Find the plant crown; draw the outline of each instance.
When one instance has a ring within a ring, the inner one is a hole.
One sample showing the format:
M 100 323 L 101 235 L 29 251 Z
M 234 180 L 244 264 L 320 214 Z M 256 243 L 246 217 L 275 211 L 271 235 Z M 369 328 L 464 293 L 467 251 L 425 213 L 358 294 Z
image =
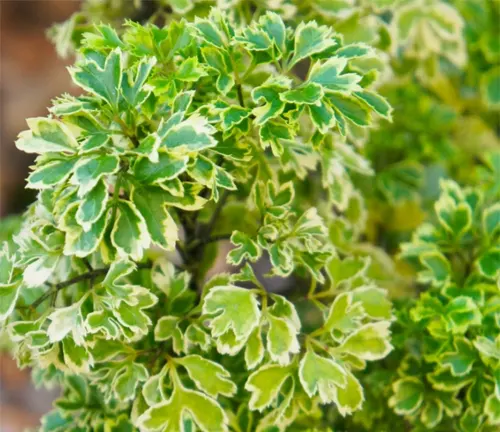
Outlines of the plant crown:
M 77 54 L 69 73 L 78 90 L 55 99 L 47 117 L 27 119 L 29 129 L 19 134 L 16 147 L 37 157 L 26 186 L 39 192 L 20 222 L 10 220 L 1 227 L 9 235 L 0 254 L 0 318 L 20 367 L 32 367 L 35 384 L 63 387 L 53 411 L 43 417 L 41 431 L 198 431 L 209 432 L 375 430 L 495 431 L 500 423 L 500 161 L 497 114 L 500 107 L 500 47 L 497 41 L 499 8 L 487 1 L 237 1 L 165 0 L 149 3 L 149 20 L 143 16 L 145 5 L 140 2 L 86 0 L 81 11 L 49 31 L 60 55 Z

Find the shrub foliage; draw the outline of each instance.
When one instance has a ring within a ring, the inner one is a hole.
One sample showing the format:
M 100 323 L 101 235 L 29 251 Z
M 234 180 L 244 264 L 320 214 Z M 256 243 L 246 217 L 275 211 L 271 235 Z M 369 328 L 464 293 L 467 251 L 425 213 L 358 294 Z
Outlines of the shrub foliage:
M 27 119 L 29 129 L 20 134 L 15 146 L 37 158 L 26 184 L 39 194 L 18 225 L 11 222 L 4 229 L 18 232 L 0 253 L 0 318 L 20 367 L 32 367 L 35 383 L 63 387 L 53 411 L 43 417 L 41 431 L 236 431 L 430 430 L 495 431 L 500 423 L 500 161 L 498 129 L 500 47 L 497 42 L 499 7 L 487 1 L 233 1 L 161 1 L 150 3 L 88 0 L 79 13 L 49 31 L 60 55 L 77 55 L 69 73 L 78 90 L 55 99 L 47 117 Z

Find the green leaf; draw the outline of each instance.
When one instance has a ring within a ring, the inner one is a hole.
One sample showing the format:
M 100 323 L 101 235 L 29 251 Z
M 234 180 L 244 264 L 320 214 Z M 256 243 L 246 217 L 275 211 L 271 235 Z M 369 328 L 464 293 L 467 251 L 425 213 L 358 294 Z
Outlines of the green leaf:
M 470 229 L 472 222 L 472 211 L 468 204 L 464 202 L 459 203 L 458 205 L 454 205 L 451 198 L 445 194 L 435 205 L 435 210 L 440 222 L 444 228 L 458 238 L 462 236 Z
M 282 144 L 282 140 L 290 140 L 294 138 L 293 131 L 286 123 L 270 120 L 263 125 L 259 130 L 259 134 L 263 148 L 265 148 L 270 145 L 274 155 L 278 156 L 282 156 L 284 150 Z
M 163 152 L 159 154 L 158 162 L 153 163 L 147 158 L 140 158 L 135 164 L 133 169 L 135 178 L 139 181 L 146 184 L 156 184 L 166 180 L 171 180 L 177 177 L 186 170 L 189 158 L 186 156 L 177 157 Z
M 345 388 L 338 386 L 334 387 L 334 403 L 336 404 L 337 408 L 342 416 L 349 415 L 358 410 L 362 407 L 364 400 L 364 394 L 363 389 L 360 383 L 352 373 L 348 372 L 346 376 L 347 380 Z
M 473 365 L 477 358 L 477 354 L 471 342 L 465 338 L 456 338 L 453 343 L 455 351 L 442 354 L 440 358 L 441 364 L 445 367 L 449 367 L 453 376 L 460 376 L 467 375 L 471 370 Z
M 260 327 L 256 327 L 248 339 L 245 346 L 245 354 L 244 352 L 245 362 L 248 370 L 254 369 L 262 360 L 264 356 L 264 347 L 261 334 Z
M 500 202 L 487 208 L 483 213 L 482 217 L 483 229 L 486 235 L 491 239 L 500 232 Z
M 187 371 L 189 376 L 195 383 L 199 390 L 203 391 L 208 395 L 215 398 L 220 394 L 229 397 L 235 394 L 237 389 L 236 385 L 231 381 L 229 372 L 219 364 L 204 358 L 198 355 L 189 355 L 175 360 L 176 364 L 181 364 Z
M 157 187 L 145 187 L 143 188 L 134 188 L 132 195 L 132 201 L 137 209 L 143 217 L 152 241 L 159 246 L 167 250 L 173 250 L 179 238 L 178 229 L 177 225 L 167 208 L 165 200 L 165 191 Z
M 51 342 L 57 342 L 62 340 L 70 333 L 76 345 L 82 345 L 84 341 L 84 337 L 86 333 L 81 308 L 81 301 L 79 301 L 70 306 L 57 309 L 48 316 L 49 320 L 51 321 L 47 329 L 47 334 Z
M 54 410 L 49 413 L 43 416 L 41 420 L 41 431 L 46 432 L 63 432 L 70 429 L 73 425 L 73 419 L 62 416 L 58 410 Z
M 84 157 L 78 161 L 75 167 L 71 183 L 79 187 L 78 193 L 79 197 L 83 197 L 94 188 L 102 177 L 114 174 L 119 170 L 120 164 L 119 158 L 115 155 L 91 155 L 93 156 Z
M 99 33 L 95 34 L 93 33 L 86 33 L 84 42 L 86 46 L 91 47 L 97 49 L 123 47 L 125 46 L 119 37 L 116 31 L 112 26 L 100 24 L 95 26 L 95 30 Z
M 201 65 L 196 57 L 189 57 L 182 62 L 178 67 L 176 73 L 176 79 L 181 81 L 192 82 L 196 82 L 202 77 L 206 76 L 207 74 L 202 64 Z
M 441 403 L 446 414 L 451 417 L 459 415 L 462 411 L 462 404 L 458 398 L 457 394 L 452 393 L 448 392 L 441 392 L 439 395 L 439 399 Z
M 373 92 L 366 90 L 354 92 L 354 95 L 365 102 L 369 107 L 382 117 L 388 120 L 392 120 L 392 107 L 385 98 Z
M 111 217 L 111 212 L 104 212 L 98 220 L 91 224 L 89 231 L 84 231 L 76 219 L 76 214 L 78 210 L 78 202 L 69 208 L 63 216 L 60 228 L 66 232 L 64 251 L 64 255 L 74 255 L 78 257 L 86 257 L 97 249 L 103 237 Z
M 167 399 L 164 389 L 166 376 L 168 371 L 166 367 L 163 367 L 161 371 L 157 374 L 149 377 L 149 379 L 144 383 L 141 394 L 144 398 L 147 405 L 152 406 L 159 404 Z
M 136 294 L 133 304 L 130 304 L 124 301 L 119 304 L 120 305 L 113 310 L 113 313 L 120 324 L 134 333 L 135 337 L 142 337 L 148 333 L 148 329 L 152 322 L 148 315 L 143 310 L 154 306 L 157 301 L 157 297 L 147 290 L 142 290 Z
M 422 423 L 430 429 L 431 429 L 438 425 L 441 421 L 443 416 L 443 405 L 440 400 L 433 399 L 426 401 L 422 409 L 421 418 Z
M 111 234 L 111 240 L 113 245 L 117 249 L 118 255 L 124 258 L 130 257 L 137 261 L 141 259 L 143 254 L 144 249 L 148 248 L 150 244 L 150 238 L 145 220 L 134 205 L 128 201 L 123 200 L 119 200 L 117 204 L 117 216 Z
M 243 44 L 247 50 L 252 51 L 265 51 L 269 50 L 272 46 L 272 42 L 269 36 L 260 26 L 254 25 L 254 26 L 243 28 L 239 37 L 238 35 L 237 40 Z
M 216 344 L 217 351 L 222 354 L 233 356 L 239 353 L 243 348 L 247 342 L 247 339 L 243 338 L 237 338 L 234 331 L 230 329 L 223 334 L 215 340 Z
M 475 378 L 469 376 L 457 377 L 452 374 L 449 368 L 443 368 L 439 367 L 434 370 L 434 372 L 428 373 L 426 375 L 427 380 L 431 383 L 434 389 L 439 390 L 446 392 L 458 391 L 472 382 Z
M 69 69 L 74 82 L 82 88 L 109 103 L 113 108 L 117 109 L 120 96 L 120 91 L 122 79 L 122 52 L 119 48 L 115 48 L 105 59 L 104 65 L 100 65 L 89 56 L 85 60 L 79 67 Z
M 154 331 L 155 341 L 164 341 L 172 339 L 173 347 L 174 351 L 178 354 L 185 350 L 184 341 L 184 337 L 181 330 L 179 326 L 180 321 L 178 317 L 170 316 L 162 316 L 158 321 L 155 327 Z
M 108 191 L 106 183 L 104 181 L 100 180 L 94 188 L 87 194 L 85 196 L 78 208 L 76 215 L 76 222 L 87 232 L 92 228 L 92 224 L 96 223 L 101 217 L 105 211 L 108 200 Z
M 207 351 L 210 347 L 212 342 L 210 337 L 204 329 L 200 326 L 194 323 L 188 326 L 185 333 L 185 340 L 188 345 L 188 352 L 191 346 L 197 346 L 203 351 Z
M 240 124 L 244 119 L 248 118 L 251 112 L 249 109 L 234 105 L 229 107 L 222 112 L 222 128 L 225 130 L 230 130 L 236 125 Z
M 297 330 L 291 321 L 282 318 L 278 318 L 270 314 L 266 317 L 269 324 L 269 330 L 267 336 L 267 350 L 272 360 L 277 362 L 281 365 L 286 365 L 290 363 L 290 355 L 298 353 L 300 350 L 300 346 L 297 337 Z
M 233 88 L 235 81 L 230 70 L 232 66 L 227 53 L 212 47 L 203 47 L 201 51 L 207 65 L 207 69 L 218 76 L 216 82 L 216 87 L 219 92 L 225 95 Z
M 218 48 L 223 48 L 225 44 L 225 40 L 224 36 L 217 27 L 215 23 L 208 19 L 201 19 L 197 17 L 195 20 L 195 24 L 194 26 L 197 31 L 199 36 L 206 42 Z
M 13 274 L 14 268 L 14 260 L 12 256 L 8 253 L 8 249 L 4 247 L 4 248 L 0 250 L 0 285 L 5 285 L 11 283 L 11 279 Z
M 450 325 L 452 333 L 457 334 L 464 334 L 470 326 L 476 326 L 481 324 L 482 316 L 478 306 L 471 297 L 461 296 L 453 299 L 446 307 L 446 312 L 445 310 L 446 317 Z
M 495 393 L 498 399 L 499 398 L 500 400 L 500 368 L 496 368 L 496 369 L 493 373 L 493 379 L 495 383 Z
M 16 282 L 12 283 L 0 283 L 0 323 L 6 320 L 14 310 L 19 295 L 20 289 L 20 282 Z
M 60 260 L 60 256 L 58 253 L 52 254 L 48 253 L 42 255 L 29 263 L 24 270 L 23 275 L 23 282 L 29 287 L 36 287 L 40 286 L 46 282 L 54 272 Z
M 278 275 L 282 277 L 286 277 L 290 275 L 294 268 L 293 255 L 293 251 L 291 247 L 286 243 L 282 242 L 275 242 L 268 251 L 271 263 L 273 266 L 273 272 Z
M 308 81 L 320 85 L 326 92 L 337 91 L 350 92 L 361 89 L 358 84 L 361 80 L 362 77 L 356 74 L 352 73 L 341 74 L 347 64 L 347 60 L 343 58 L 333 57 L 324 62 L 315 62 L 310 69 L 308 77 Z
M 154 57 L 142 59 L 138 64 L 135 76 L 130 73 L 126 73 L 124 78 L 121 83 L 122 94 L 127 102 L 134 107 L 142 104 L 149 95 L 151 90 L 150 88 L 145 86 L 146 81 L 156 63 L 156 58 Z
M 333 57 L 323 62 L 319 61 L 314 63 L 309 70 L 308 81 L 316 83 L 330 90 L 338 90 L 335 87 L 336 78 L 340 75 L 347 65 L 347 60 L 339 57 Z
M 477 262 L 479 270 L 481 274 L 488 278 L 492 279 L 496 279 L 500 274 L 500 249 L 493 249 L 482 254 L 479 258 Z
M 179 14 L 183 14 L 189 11 L 193 8 L 194 4 L 192 0 L 169 0 L 169 4 L 175 12 Z
M 204 150 L 216 146 L 217 142 L 212 135 L 216 132 L 215 128 L 211 126 L 205 118 L 193 114 L 191 117 L 172 127 L 162 136 L 161 146 L 163 146 L 170 150 L 178 152 L 191 152 Z
M 64 359 L 64 363 L 69 369 L 72 373 L 79 374 L 88 373 L 92 364 L 92 358 L 89 353 L 85 347 L 76 345 L 73 339 L 69 338 L 65 338 L 62 342 Z
M 98 311 L 92 312 L 87 315 L 85 320 L 85 324 L 89 332 L 94 334 L 99 333 L 104 334 L 106 338 L 111 339 L 117 339 L 120 334 L 120 330 L 119 326 L 114 319 L 112 315 L 109 311 L 102 310 Z
M 482 97 L 484 101 L 490 108 L 495 109 L 500 109 L 500 67 L 495 67 L 486 72 L 482 74 L 481 79 L 480 86 Z
M 115 260 L 111 265 L 102 284 L 106 289 L 106 290 L 114 299 L 114 303 L 118 304 L 123 301 L 134 306 L 138 304 L 138 300 L 137 296 L 141 294 L 147 294 L 150 292 L 145 288 L 129 283 L 128 278 L 136 269 L 135 263 L 125 259 L 126 260 Z
M 433 252 L 427 252 L 421 255 L 420 258 L 422 265 L 428 269 L 428 271 L 422 272 L 419 275 L 422 282 L 429 282 L 436 286 L 441 286 L 447 283 L 451 277 L 451 268 L 450 264 L 443 254 L 437 251 Z
M 489 339 L 483 336 L 479 336 L 473 341 L 474 345 L 479 352 L 483 355 L 489 358 L 493 358 L 499 360 L 500 360 L 500 348 L 497 344 Z
M 374 51 L 372 47 L 364 43 L 353 43 L 355 44 L 350 44 L 342 46 L 337 50 L 335 54 L 336 56 L 349 59 L 363 57 L 372 54 Z
M 213 337 L 220 337 L 229 330 L 233 330 L 236 340 L 247 340 L 254 329 L 258 326 L 261 314 L 255 294 L 255 293 L 249 290 L 232 286 L 218 286 L 211 289 L 205 298 L 203 304 L 203 314 L 210 317 L 209 327 Z
M 352 297 L 351 293 L 346 292 L 338 295 L 330 307 L 328 315 L 323 326 L 327 331 L 339 331 L 343 333 L 348 333 L 360 327 L 362 319 L 366 316 L 361 303 L 354 303 Z
M 80 150 L 83 153 L 88 152 L 99 149 L 103 147 L 107 146 L 111 139 L 111 137 L 104 133 L 99 133 L 88 136 L 88 138 L 83 141 Z
M 185 91 L 181 92 L 175 97 L 173 105 L 173 111 L 176 113 L 166 122 L 169 123 L 173 121 L 174 117 L 178 115 L 183 115 L 179 119 L 174 122 L 174 124 L 178 124 L 184 117 L 185 113 L 191 105 L 195 94 L 194 89 L 189 91 Z
M 407 377 L 394 382 L 392 386 L 394 393 L 389 400 L 389 406 L 391 406 L 398 415 L 412 415 L 418 411 L 424 400 L 424 385 L 417 378 L 411 377 Z
M 387 292 L 383 289 L 373 286 L 365 286 L 363 287 L 359 287 L 352 291 L 353 302 L 360 302 L 366 314 L 373 319 L 390 320 L 392 316 L 392 306 L 391 302 L 387 297 Z
M 389 341 L 390 337 L 390 322 L 382 321 L 381 322 L 373 323 L 364 325 L 348 336 L 338 348 L 339 352 L 345 352 L 365 360 L 378 360 L 385 357 L 392 349 L 392 346 Z
M 227 257 L 227 262 L 233 265 L 239 265 L 246 259 L 252 262 L 256 261 L 262 256 L 262 251 L 258 244 L 247 235 L 239 231 L 234 231 L 231 237 L 231 241 L 236 247 L 230 251 Z
M 259 26 L 269 37 L 274 43 L 280 52 L 285 52 L 286 29 L 282 19 L 277 13 L 268 12 L 260 18 L 259 21 Z
M 310 398 L 317 394 L 323 404 L 335 402 L 337 396 L 335 389 L 337 387 L 345 388 L 347 385 L 347 372 L 337 363 L 332 359 L 320 356 L 312 351 L 308 350 L 301 361 L 299 369 L 299 377 L 303 388 Z
M 188 173 L 191 177 L 201 184 L 210 188 L 214 187 L 215 180 L 216 168 L 215 164 L 208 159 L 200 155 L 189 168 Z
M 63 123 L 57 120 L 44 118 L 43 117 L 26 119 L 30 130 L 26 131 L 20 133 L 15 144 L 18 149 L 27 153 L 35 153 L 42 154 L 50 152 L 62 152 L 72 154 L 76 153 L 78 144 L 70 129 Z
M 463 414 L 460 418 L 459 424 L 460 426 L 460 430 L 464 432 L 476 432 L 480 431 L 481 425 L 484 420 L 484 414 L 480 414 L 474 406 L 470 406 Z
M 27 188 L 42 189 L 50 188 L 65 181 L 71 173 L 76 162 L 75 158 L 66 160 L 57 160 L 43 165 L 30 174 L 27 180 Z
M 323 96 L 323 92 L 322 87 L 312 82 L 308 82 L 310 83 L 305 83 L 300 86 L 296 88 L 292 89 L 280 94 L 280 97 L 282 101 L 299 105 L 304 104 L 312 105 L 316 105 L 321 100 Z
M 320 53 L 336 45 L 336 41 L 332 37 L 333 31 L 330 27 L 324 26 L 320 26 L 314 21 L 306 23 L 302 22 L 298 26 L 295 32 L 294 49 L 294 53 L 292 59 L 290 60 L 289 67 L 294 65 L 301 60 L 314 54 Z
M 165 203 L 178 208 L 189 211 L 198 210 L 203 207 L 207 200 L 199 196 L 202 186 L 198 184 L 185 182 L 180 185 L 180 190 L 176 189 L 174 195 L 168 190 L 172 184 L 171 182 L 168 188 L 165 183 L 160 185 L 163 190 L 164 190 L 163 199 Z
M 276 294 L 271 294 L 271 298 L 273 299 L 274 303 L 268 310 L 269 313 L 273 315 L 284 319 L 289 322 L 292 327 L 298 332 L 301 330 L 301 322 L 299 316 L 293 303 L 286 299 L 284 296 Z
M 256 87 L 252 92 L 252 98 L 256 104 L 261 105 L 254 108 L 253 113 L 255 117 L 254 121 L 256 125 L 261 125 L 265 123 L 269 120 L 278 116 L 282 113 L 285 107 L 285 103 L 280 98 L 280 94 L 291 88 L 291 81 L 285 77 L 279 76 L 269 78 L 264 84 L 259 87 Z
M 137 389 L 141 382 L 145 382 L 149 376 L 147 369 L 144 365 L 137 363 L 129 363 L 117 373 L 117 377 L 113 382 L 113 386 L 118 400 L 123 401 L 127 401 L 134 400 Z
M 134 153 L 147 156 L 150 162 L 154 163 L 158 163 L 159 159 L 159 155 L 158 150 L 161 144 L 161 139 L 159 135 L 155 132 L 148 135 L 141 140 L 138 147 L 135 148 Z
M 185 421 L 188 415 L 202 432 L 227 431 L 227 419 L 225 413 L 219 404 L 213 399 L 206 396 L 202 393 L 184 388 L 177 377 L 174 390 L 168 400 L 155 405 L 144 412 L 136 422 L 142 431 L 183 432 L 187 432 L 192 429 L 187 429 Z
M 308 109 L 312 120 L 315 125 L 320 133 L 325 134 L 331 129 L 335 126 L 336 122 L 335 116 L 333 111 L 329 104 L 328 104 L 323 101 L 318 105 L 308 105 Z
M 258 369 L 249 376 L 245 384 L 245 389 L 251 393 L 251 397 L 249 403 L 249 408 L 252 410 L 262 411 L 273 403 L 277 398 L 282 387 L 285 382 L 291 375 L 290 367 L 268 364 Z
M 348 120 L 361 127 L 369 126 L 372 123 L 368 109 L 357 99 L 339 92 L 327 94 L 327 98 L 333 107 L 337 112 Z
M 488 419 L 489 424 L 494 425 L 500 425 L 500 400 L 495 394 L 491 394 L 487 399 L 485 404 L 484 411 Z

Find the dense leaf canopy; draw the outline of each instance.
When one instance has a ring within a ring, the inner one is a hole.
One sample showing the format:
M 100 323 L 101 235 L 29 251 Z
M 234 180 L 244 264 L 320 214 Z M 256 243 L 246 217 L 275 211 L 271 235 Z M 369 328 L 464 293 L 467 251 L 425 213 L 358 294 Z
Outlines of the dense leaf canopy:
M 86 0 L 81 11 L 49 32 L 60 54 L 77 56 L 69 72 L 78 91 L 55 99 L 47 117 L 27 119 L 29 129 L 19 134 L 16 147 L 37 157 L 26 186 L 39 192 L 18 226 L 9 222 L 6 229 L 17 234 L 0 252 L 0 318 L 20 367 L 33 367 L 35 383 L 63 387 L 54 410 L 43 418 L 41 431 L 206 431 L 385 431 L 389 430 L 491 432 L 500 426 L 500 150 L 498 120 L 500 78 L 499 7 L 485 0 L 206 1 L 162 0 L 149 4 L 149 17 L 143 18 L 144 4 L 139 2 Z

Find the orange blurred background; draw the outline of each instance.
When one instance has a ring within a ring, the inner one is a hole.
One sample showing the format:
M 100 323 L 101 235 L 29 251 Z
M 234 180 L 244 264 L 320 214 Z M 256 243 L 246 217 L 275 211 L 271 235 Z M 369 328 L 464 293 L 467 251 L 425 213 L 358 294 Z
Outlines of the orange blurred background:
M 0 217 L 22 212 L 34 198 L 34 192 L 24 189 L 25 179 L 34 158 L 17 150 L 14 145 L 17 134 L 27 128 L 25 118 L 45 115 L 51 99 L 71 89 L 70 79 L 65 67 L 72 59 L 65 61 L 58 58 L 52 44 L 47 38 L 45 32 L 52 24 L 66 19 L 80 7 L 79 0 L 0 0 L 0 192 Z M 15 362 L 4 352 L 0 352 L 0 432 L 18 432 L 38 426 L 41 415 L 51 409 L 52 400 L 58 395 L 56 391 L 35 390 L 31 384 L 30 371 L 19 371 Z

